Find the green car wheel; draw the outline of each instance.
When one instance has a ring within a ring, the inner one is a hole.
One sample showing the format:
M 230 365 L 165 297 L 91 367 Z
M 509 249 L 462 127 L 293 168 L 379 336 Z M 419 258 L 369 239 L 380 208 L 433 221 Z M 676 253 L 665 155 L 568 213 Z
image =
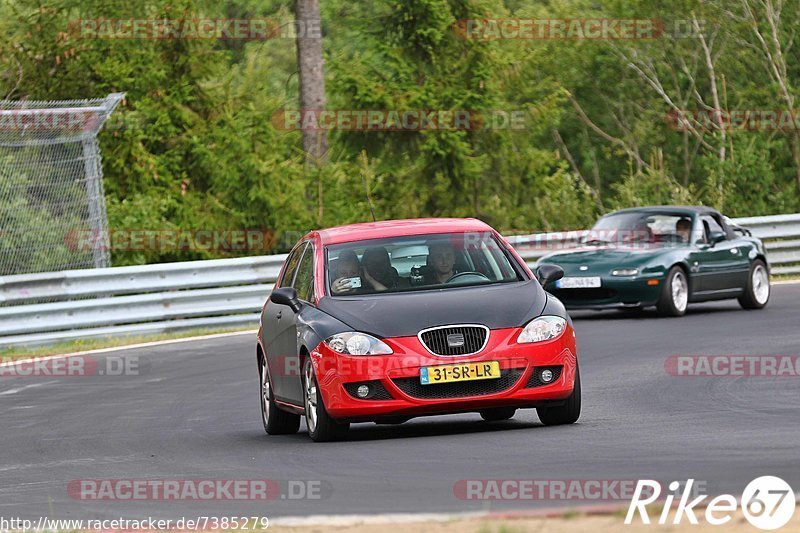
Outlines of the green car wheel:
M 770 295 L 770 287 L 769 274 L 766 266 L 762 260 L 757 260 L 752 263 L 747 285 L 744 293 L 738 300 L 743 309 L 762 309 L 767 305 Z
M 677 317 L 685 315 L 688 306 L 689 292 L 689 282 L 685 271 L 676 265 L 669 270 L 663 284 L 660 298 L 657 304 L 657 310 L 663 316 Z

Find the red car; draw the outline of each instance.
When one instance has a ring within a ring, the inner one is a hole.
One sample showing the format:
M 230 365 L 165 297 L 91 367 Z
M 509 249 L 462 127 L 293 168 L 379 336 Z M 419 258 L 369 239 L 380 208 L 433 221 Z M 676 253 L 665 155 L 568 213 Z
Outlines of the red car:
M 308 233 L 289 253 L 276 285 L 262 311 L 257 350 L 263 424 L 269 435 L 297 433 L 303 415 L 312 440 L 325 441 L 343 438 L 352 422 L 400 423 L 417 416 L 478 411 L 486 421 L 509 420 L 518 408 L 536 408 L 541 421 L 547 425 L 574 423 L 580 416 L 581 396 L 575 336 L 572 323 L 561 302 L 543 290 L 542 285 L 560 278 L 564 272 L 556 265 L 542 265 L 534 275 L 501 235 L 481 221 L 470 219 L 414 219 L 350 225 Z

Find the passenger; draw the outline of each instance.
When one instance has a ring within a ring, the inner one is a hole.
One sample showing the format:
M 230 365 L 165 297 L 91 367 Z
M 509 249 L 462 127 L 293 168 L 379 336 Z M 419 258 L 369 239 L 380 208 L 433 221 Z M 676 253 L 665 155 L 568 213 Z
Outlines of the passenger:
M 351 250 L 345 250 L 340 253 L 336 266 L 335 279 L 332 284 L 332 292 L 339 294 L 353 291 L 360 288 L 360 276 L 361 266 L 358 258 L 355 252 Z M 354 287 L 354 281 L 357 277 L 358 279 Z
M 396 288 L 403 285 L 402 280 L 397 271 L 392 265 L 389 255 L 385 248 L 381 247 L 374 247 L 366 250 L 362 258 L 363 276 L 366 281 L 377 291 L 384 291 Z
M 681 237 L 684 243 L 689 243 L 691 238 L 692 224 L 691 220 L 687 218 L 682 218 L 676 222 L 676 234 Z
M 455 249 L 453 245 L 446 241 L 434 241 L 428 244 L 428 254 L 426 274 L 426 283 L 431 284 L 444 284 L 457 273 L 455 266 Z

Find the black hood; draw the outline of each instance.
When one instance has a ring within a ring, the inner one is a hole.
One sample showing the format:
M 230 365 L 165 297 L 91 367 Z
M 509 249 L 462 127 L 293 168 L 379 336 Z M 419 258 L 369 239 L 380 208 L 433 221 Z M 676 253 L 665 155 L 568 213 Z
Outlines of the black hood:
M 319 309 L 347 324 L 355 330 L 360 331 L 384 338 L 416 335 L 421 329 L 450 324 L 482 324 L 492 329 L 519 327 L 540 314 L 546 304 L 546 294 L 535 280 L 516 283 L 507 283 L 478 287 L 451 288 L 435 290 L 426 290 L 398 293 L 343 297 L 325 297 L 319 301 Z

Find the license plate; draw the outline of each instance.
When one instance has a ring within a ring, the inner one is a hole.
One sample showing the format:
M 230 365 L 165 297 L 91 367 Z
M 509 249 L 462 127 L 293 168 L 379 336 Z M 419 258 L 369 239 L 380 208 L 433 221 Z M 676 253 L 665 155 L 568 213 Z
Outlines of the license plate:
M 556 288 L 597 288 L 601 287 L 601 277 L 566 277 L 556 281 Z
M 490 362 L 469 363 L 424 367 L 420 369 L 420 383 L 424 385 L 440 383 L 489 379 L 496 379 L 501 377 L 500 367 L 498 361 L 488 361 Z

